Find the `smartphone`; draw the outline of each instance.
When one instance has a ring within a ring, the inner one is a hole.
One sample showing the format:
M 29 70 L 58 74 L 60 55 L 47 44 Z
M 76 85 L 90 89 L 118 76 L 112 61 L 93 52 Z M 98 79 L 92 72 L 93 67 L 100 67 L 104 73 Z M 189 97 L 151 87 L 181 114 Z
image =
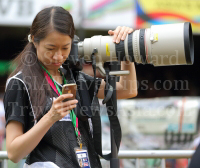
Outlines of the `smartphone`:
M 68 98 L 62 101 L 66 101 L 75 99 L 76 95 L 77 86 L 76 83 L 70 83 L 72 84 L 67 84 L 63 85 L 62 90 L 62 94 L 73 94 L 73 97 Z

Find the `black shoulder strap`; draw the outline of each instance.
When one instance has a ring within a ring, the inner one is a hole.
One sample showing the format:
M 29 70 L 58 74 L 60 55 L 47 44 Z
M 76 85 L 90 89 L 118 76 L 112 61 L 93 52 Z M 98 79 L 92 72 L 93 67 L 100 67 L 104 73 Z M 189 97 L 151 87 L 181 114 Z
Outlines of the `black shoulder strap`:
M 78 92 L 80 97 L 81 105 L 82 105 L 88 108 L 86 108 L 79 111 L 78 110 L 76 116 L 82 120 L 86 120 L 89 118 L 91 118 L 93 126 L 93 134 L 94 146 L 97 153 L 102 157 L 107 160 L 111 160 L 111 153 L 107 154 L 108 155 L 103 155 L 102 150 L 102 134 L 101 125 L 100 112 L 100 108 L 99 101 L 97 97 L 97 93 L 96 91 L 93 98 L 91 101 L 89 94 L 87 90 L 88 87 L 83 75 L 77 71 L 73 71 L 73 76 L 76 81 L 78 89 Z M 107 111 L 110 122 L 110 125 L 114 134 L 115 143 L 116 143 L 117 149 L 119 152 L 119 149 L 121 141 L 121 129 L 119 121 L 117 115 L 117 109 L 114 108 L 114 104 L 110 99 L 106 104 Z
M 92 119 L 93 129 L 93 134 L 94 146 L 97 153 L 102 157 L 107 160 L 110 160 L 111 158 L 111 153 L 107 154 L 108 155 L 103 155 L 102 150 L 102 135 L 101 126 L 100 111 L 100 107 L 99 102 L 97 97 L 95 96 L 93 99 L 91 107 L 93 115 Z M 106 104 L 107 111 L 110 122 L 110 127 L 112 130 L 114 136 L 115 142 L 117 149 L 118 152 L 119 150 L 119 149 L 121 141 L 121 128 L 117 115 L 117 109 L 113 108 L 115 107 L 113 103 L 110 98 Z
M 119 121 L 117 115 L 117 109 L 114 108 L 118 107 L 114 103 L 111 98 L 114 92 L 113 91 L 108 83 L 109 80 L 111 79 L 109 75 L 109 70 L 110 69 L 106 68 L 106 93 L 105 91 L 106 99 L 105 98 L 103 102 L 104 104 L 106 101 L 106 106 L 108 115 L 110 122 L 110 127 L 112 134 L 113 132 L 114 139 L 117 149 L 118 152 L 119 150 L 119 149 L 121 141 L 121 129 Z M 102 157 L 107 160 L 111 160 L 112 155 L 110 153 L 106 155 L 103 155 L 102 150 L 102 139 L 101 126 L 100 113 L 100 109 L 99 102 L 97 96 L 97 92 L 94 92 L 94 96 L 92 102 L 91 107 L 93 114 L 92 120 L 93 128 L 93 132 L 94 146 L 97 153 Z M 96 53 L 95 49 L 92 55 L 91 55 L 93 71 L 94 71 L 94 83 L 96 80 L 96 58 L 95 51 Z M 96 86 L 96 82 L 95 85 L 95 90 L 97 89 Z

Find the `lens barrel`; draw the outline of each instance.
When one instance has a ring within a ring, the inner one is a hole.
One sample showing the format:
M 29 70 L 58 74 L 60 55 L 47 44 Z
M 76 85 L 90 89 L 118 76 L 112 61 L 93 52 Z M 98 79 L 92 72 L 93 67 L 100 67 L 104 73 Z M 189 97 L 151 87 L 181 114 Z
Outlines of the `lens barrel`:
M 184 23 L 173 24 L 159 25 L 152 25 L 151 28 L 135 30 L 134 32 L 129 34 L 124 41 L 122 40 L 117 44 L 112 42 L 112 36 L 94 36 L 86 39 L 78 44 L 78 52 L 81 57 L 84 57 L 84 61 L 91 61 L 90 55 L 91 55 L 94 48 L 98 50 L 96 63 L 100 62 L 125 61 L 129 61 L 144 64 L 151 64 L 155 66 L 185 65 L 189 65 L 193 64 L 194 60 L 194 48 L 191 23 L 190 25 L 189 21 Z

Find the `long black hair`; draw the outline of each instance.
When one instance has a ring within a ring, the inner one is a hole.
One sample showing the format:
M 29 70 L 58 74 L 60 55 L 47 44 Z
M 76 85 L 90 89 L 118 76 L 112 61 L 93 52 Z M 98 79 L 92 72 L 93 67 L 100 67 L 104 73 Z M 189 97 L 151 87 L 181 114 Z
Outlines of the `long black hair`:
M 31 101 L 36 118 L 37 119 L 40 117 L 46 104 L 46 95 L 52 96 L 52 92 L 49 85 L 46 80 L 42 69 L 39 63 L 37 56 L 37 52 L 35 47 L 32 42 L 28 42 L 21 53 L 14 59 L 12 63 L 18 67 L 10 74 L 9 78 L 21 71 L 25 82 L 28 87 L 29 92 Z M 45 38 L 50 32 L 55 31 L 63 34 L 68 35 L 73 39 L 75 31 L 73 19 L 69 12 L 64 9 L 64 8 L 56 6 L 46 8 L 40 11 L 36 16 L 33 21 L 32 25 L 30 29 L 30 34 L 32 38 L 34 35 L 34 42 L 39 44 L 41 40 Z

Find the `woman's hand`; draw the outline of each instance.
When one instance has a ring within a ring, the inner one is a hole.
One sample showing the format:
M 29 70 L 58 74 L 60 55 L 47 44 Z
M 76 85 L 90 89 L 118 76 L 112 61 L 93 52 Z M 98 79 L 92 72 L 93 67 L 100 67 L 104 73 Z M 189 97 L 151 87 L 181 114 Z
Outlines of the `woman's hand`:
M 129 75 L 120 77 L 120 81 L 116 83 L 117 97 L 117 99 L 124 99 L 131 98 L 137 96 L 137 82 L 135 69 L 134 62 L 133 63 L 126 61 L 121 61 L 121 70 L 127 70 L 131 73 Z M 128 27 L 123 26 L 123 27 L 118 26 L 114 31 L 110 30 L 108 32 L 109 35 L 113 35 L 113 42 L 118 43 L 121 41 L 119 40 L 126 40 L 124 39 L 128 36 L 127 35 L 133 32 L 133 29 Z M 97 97 L 103 99 L 104 99 L 104 94 L 105 82 L 102 78 L 102 80 Z
M 114 35 L 113 38 L 113 42 L 119 43 L 121 39 L 122 40 L 126 40 L 125 39 L 128 33 L 129 34 L 133 32 L 133 29 L 128 27 L 123 26 L 123 27 L 118 26 L 114 31 L 110 30 L 108 32 L 109 35 Z
M 76 99 L 63 102 L 63 100 L 67 98 L 70 98 L 74 95 L 70 94 L 62 94 L 64 95 L 60 95 L 57 99 L 54 100 L 51 108 L 47 114 L 51 121 L 55 122 L 61 119 L 66 116 L 66 115 L 70 113 L 70 109 L 71 110 L 76 107 L 77 102 L 78 104 L 78 100 L 76 100 Z

